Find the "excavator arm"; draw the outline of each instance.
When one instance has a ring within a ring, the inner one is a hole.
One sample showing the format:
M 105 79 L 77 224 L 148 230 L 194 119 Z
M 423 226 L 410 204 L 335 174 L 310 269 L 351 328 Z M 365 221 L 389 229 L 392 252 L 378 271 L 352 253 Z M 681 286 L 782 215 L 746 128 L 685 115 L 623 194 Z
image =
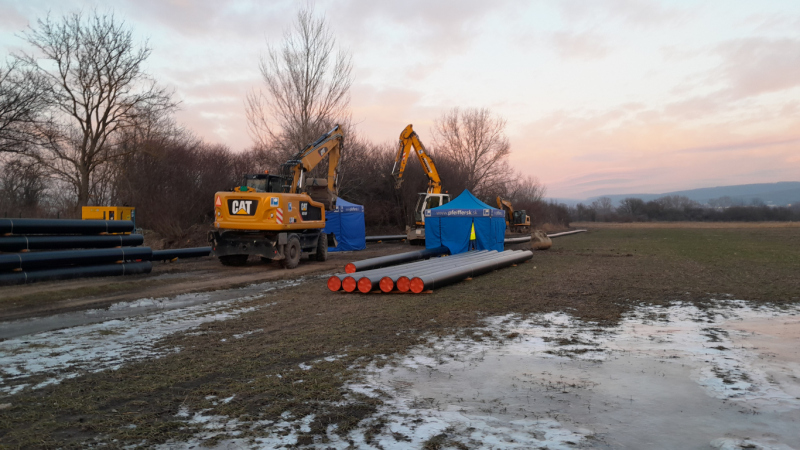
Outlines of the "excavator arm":
M 333 209 L 338 191 L 338 170 L 344 138 L 343 133 L 338 124 L 335 127 L 297 154 L 295 158 L 283 164 L 283 169 L 287 180 L 291 178 L 291 183 L 286 191 L 290 193 L 308 192 L 313 195 L 313 190 L 323 190 L 320 188 L 327 188 L 329 200 L 326 205 L 327 210 Z M 304 173 L 312 170 L 326 158 L 328 158 L 328 172 L 327 179 L 317 179 L 304 177 Z
M 513 221 L 514 210 L 511 202 L 506 200 L 501 199 L 501 197 L 496 197 L 498 208 L 506 212 L 506 226 L 508 227 Z
M 403 176 L 412 146 L 416 154 L 429 181 L 427 192 L 431 194 L 437 194 L 441 193 L 441 180 L 438 172 L 432 159 L 419 139 L 417 133 L 413 130 L 412 125 L 408 125 L 401 134 L 399 140 L 399 144 L 394 166 L 393 165 L 392 175 L 395 179 L 397 188 L 401 187 L 403 180 Z

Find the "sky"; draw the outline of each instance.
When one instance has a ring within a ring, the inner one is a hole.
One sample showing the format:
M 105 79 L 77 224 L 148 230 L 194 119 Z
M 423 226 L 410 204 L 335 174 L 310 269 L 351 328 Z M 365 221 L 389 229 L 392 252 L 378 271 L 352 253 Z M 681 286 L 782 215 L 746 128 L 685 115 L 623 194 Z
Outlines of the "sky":
M 547 197 L 581 199 L 606 194 L 653 193 L 736 184 L 800 181 L 800 0 L 695 0 L 554 0 L 432 1 L 318 0 L 313 4 L 317 13 L 324 14 L 342 50 L 352 53 L 354 78 L 350 104 L 359 134 L 377 143 L 394 143 L 409 122 L 430 147 L 435 120 L 454 107 L 487 108 L 507 121 L 512 167 L 521 174 L 534 176 L 547 186 Z M 269 45 L 279 45 L 303 1 L 171 0 L 16 0 L 0 0 L 0 57 L 28 49 L 19 34 L 49 13 L 55 17 L 73 11 L 112 11 L 132 28 L 137 38 L 153 47 L 145 69 L 162 85 L 172 88 L 181 104 L 176 119 L 203 139 L 241 151 L 253 144 L 246 128 L 245 94 L 263 86 L 257 64 Z

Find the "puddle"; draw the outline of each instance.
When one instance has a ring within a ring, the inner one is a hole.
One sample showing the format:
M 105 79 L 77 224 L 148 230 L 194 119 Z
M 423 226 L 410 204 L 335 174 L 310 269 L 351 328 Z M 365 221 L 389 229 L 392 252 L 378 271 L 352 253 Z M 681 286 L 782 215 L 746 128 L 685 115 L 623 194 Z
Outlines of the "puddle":
M 147 358 L 157 358 L 180 349 L 176 348 L 156 348 L 160 340 L 171 334 L 189 330 L 207 322 L 226 320 L 247 312 L 274 304 L 244 307 L 238 305 L 242 302 L 257 298 L 270 291 L 299 284 L 301 280 L 257 284 L 242 288 L 205 293 L 180 295 L 172 298 L 146 299 L 112 305 L 108 310 L 82 311 L 76 319 L 80 324 L 64 328 L 63 315 L 49 318 L 60 325 L 58 330 L 30 333 L 0 341 L 0 394 L 12 395 L 26 388 L 36 389 L 90 372 L 118 369 L 122 364 Z
M 468 447 L 627 448 L 755 448 L 790 449 L 800 441 L 800 355 L 797 345 L 800 329 L 798 309 L 749 308 L 744 302 L 728 301 L 707 312 L 681 303 L 668 308 L 644 307 L 636 309 L 619 327 L 604 330 L 572 320 L 565 314 L 540 315 L 524 321 L 512 316 L 490 318 L 485 329 L 497 336 L 514 336 L 502 344 L 455 337 L 433 341 L 431 347 L 419 347 L 395 367 L 371 370 L 362 383 L 352 388 L 373 395 L 386 391 L 392 398 L 380 412 L 388 422 L 413 428 L 414 421 L 420 418 L 440 423 L 438 431 L 479 429 L 481 436 L 456 431 L 452 440 Z M 546 432 L 555 429 L 567 439 L 554 442 Z
M 348 387 L 353 392 L 379 397 L 384 401 L 377 414 L 343 438 L 330 428 L 324 441 L 318 436 L 312 446 L 331 448 L 420 448 L 427 444 L 436 448 L 529 448 L 572 449 L 577 448 L 792 449 L 800 439 L 800 351 L 796 344 L 800 335 L 800 308 L 755 308 L 742 301 L 720 301 L 714 309 L 702 310 L 678 302 L 670 307 L 639 307 L 614 328 L 601 328 L 560 313 L 533 316 L 525 321 L 514 315 L 488 318 L 484 329 L 430 341 L 428 345 L 417 347 L 394 365 L 367 370 L 359 382 Z M 308 417 L 272 424 L 241 424 L 219 416 L 204 416 L 200 411 L 191 420 L 208 420 L 207 431 L 188 442 L 167 444 L 161 448 L 186 449 L 203 444 L 203 440 L 223 433 L 231 437 L 210 448 L 276 448 L 293 446 Z M 229 431 L 255 427 L 261 437 L 244 439 Z M 381 432 L 375 433 L 372 424 L 386 422 Z M 501 339 L 473 338 L 490 334 Z
M 172 297 L 152 298 L 145 298 L 130 302 L 122 302 L 114 304 L 105 309 L 96 309 L 67 313 L 44 317 L 4 322 L 0 322 L 0 340 L 64 328 L 97 323 L 113 319 L 120 319 L 188 307 L 196 305 L 222 301 L 240 300 L 259 295 L 264 292 L 276 289 L 297 285 L 303 282 L 305 278 L 300 279 L 261 283 L 239 288 L 188 294 L 183 294 Z

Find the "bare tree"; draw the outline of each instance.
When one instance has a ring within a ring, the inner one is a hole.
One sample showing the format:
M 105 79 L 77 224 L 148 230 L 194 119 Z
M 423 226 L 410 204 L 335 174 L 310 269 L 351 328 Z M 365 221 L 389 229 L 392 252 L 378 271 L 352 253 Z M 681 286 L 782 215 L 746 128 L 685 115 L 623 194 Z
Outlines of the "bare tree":
M 515 180 L 510 184 L 507 195 L 513 203 L 537 202 L 541 201 L 546 193 L 546 187 L 540 182 L 538 178 L 531 176 L 524 177 L 520 175 L 520 178 Z
M 87 205 L 95 184 L 101 181 L 100 168 L 122 156 L 119 148 L 113 140 L 122 130 L 135 126 L 137 116 L 144 113 L 156 114 L 169 112 L 176 107 L 169 92 L 159 87 L 143 70 L 143 64 L 152 52 L 146 43 L 139 47 L 134 41 L 132 31 L 113 16 L 95 13 L 85 17 L 80 13 L 71 14 L 55 21 L 48 16 L 25 34 L 25 39 L 37 50 L 36 54 L 23 54 L 17 58 L 27 68 L 46 80 L 48 93 L 54 119 L 50 127 L 41 131 L 48 141 L 36 155 L 40 162 L 55 175 L 70 183 L 75 190 L 78 207 Z
M 42 115 L 47 108 L 46 95 L 46 85 L 43 78 L 34 71 L 20 69 L 21 64 L 13 60 L 6 69 L 0 68 L 0 153 L 24 153 L 36 139 L 36 126 L 42 119 Z
M 7 157 L 0 167 L 0 207 L 3 215 L 10 212 L 21 215 L 34 216 L 38 214 L 38 210 L 46 188 L 45 175 L 39 165 L 34 161 L 21 155 L 12 155 Z
M 455 162 L 465 187 L 479 197 L 495 192 L 501 192 L 504 184 L 508 182 L 511 171 L 507 163 L 507 157 L 510 152 L 510 143 L 504 132 L 506 124 L 504 119 L 493 116 L 488 109 L 465 109 L 453 108 L 436 121 L 434 132 L 434 144 L 436 150 Z
M 312 8 L 308 7 L 298 11 L 294 27 L 286 32 L 280 47 L 268 46 L 267 55 L 260 60 L 260 68 L 267 91 L 255 90 L 248 94 L 246 102 L 246 112 L 250 134 L 256 142 L 256 146 L 266 152 L 272 165 L 279 164 L 314 140 L 335 123 L 349 123 L 349 92 L 352 82 L 352 61 L 349 53 L 336 47 L 336 41 L 327 24 L 324 17 L 316 17 Z

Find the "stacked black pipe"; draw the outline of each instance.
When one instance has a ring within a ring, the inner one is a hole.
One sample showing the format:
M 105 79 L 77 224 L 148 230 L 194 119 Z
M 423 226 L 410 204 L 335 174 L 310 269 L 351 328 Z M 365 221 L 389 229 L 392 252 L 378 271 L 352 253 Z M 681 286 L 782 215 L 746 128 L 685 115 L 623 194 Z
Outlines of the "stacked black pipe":
M 135 247 L 143 244 L 143 235 L 114 233 L 131 233 L 135 225 L 130 221 L 27 219 L 0 219 L 0 285 L 25 284 L 38 281 L 71 279 L 85 277 L 112 276 L 147 273 L 151 271 L 152 250 L 147 247 Z

